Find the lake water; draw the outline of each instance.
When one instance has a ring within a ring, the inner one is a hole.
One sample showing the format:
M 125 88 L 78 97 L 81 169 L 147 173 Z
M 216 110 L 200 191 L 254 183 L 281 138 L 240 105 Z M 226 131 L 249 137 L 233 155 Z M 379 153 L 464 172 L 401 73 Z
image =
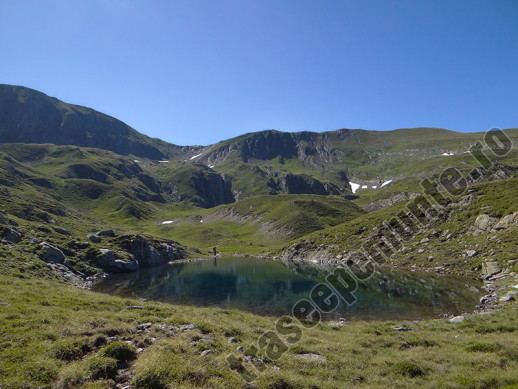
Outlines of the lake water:
M 178 304 L 236 309 L 263 315 L 289 315 L 295 303 L 301 299 L 308 299 L 310 292 L 315 285 L 323 281 L 334 268 L 310 263 L 300 263 L 287 266 L 282 263 L 251 258 L 223 257 L 223 258 L 174 263 L 133 273 L 111 275 L 94 285 L 93 290 L 125 297 L 143 298 Z M 341 303 L 336 310 L 322 317 L 326 320 L 344 318 L 348 320 L 374 320 L 436 318 L 443 314 L 457 314 L 464 311 L 473 311 L 483 293 L 482 284 L 471 279 L 425 273 L 386 269 L 381 269 L 367 281 L 359 284 L 355 294 L 357 301 L 351 306 Z

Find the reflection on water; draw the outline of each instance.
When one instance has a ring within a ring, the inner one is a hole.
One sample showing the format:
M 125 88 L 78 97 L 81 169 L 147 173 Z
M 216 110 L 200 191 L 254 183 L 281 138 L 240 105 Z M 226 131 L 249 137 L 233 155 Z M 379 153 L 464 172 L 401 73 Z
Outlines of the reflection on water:
M 216 259 L 170 264 L 162 267 L 142 270 L 138 272 L 108 276 L 94 286 L 94 290 L 126 297 L 144 298 L 180 304 L 238 309 L 264 315 L 279 315 L 290 314 L 293 306 L 298 300 L 308 298 L 312 287 L 325 280 L 325 276 L 334 269 L 306 263 L 289 264 L 289 267 L 277 262 L 247 258 L 225 257 Z M 323 319 L 335 319 L 341 317 L 348 319 L 412 319 L 437 317 L 441 314 L 473 310 L 483 292 L 479 291 L 480 283 L 469 279 L 387 269 L 381 269 L 384 273 L 378 272 L 365 283 L 359 283 L 356 294 L 357 302 L 351 306 L 341 305 L 332 313 L 325 315 Z

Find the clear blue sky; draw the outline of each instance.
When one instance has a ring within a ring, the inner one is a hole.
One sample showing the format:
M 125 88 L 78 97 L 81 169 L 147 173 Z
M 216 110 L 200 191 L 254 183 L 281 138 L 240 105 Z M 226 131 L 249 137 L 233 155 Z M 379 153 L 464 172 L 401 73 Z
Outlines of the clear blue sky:
M 0 0 L 0 82 L 31 87 L 67 102 L 88 106 L 118 118 L 147 135 L 182 145 L 209 144 L 247 132 L 273 128 L 284 131 L 318 131 L 352 128 L 387 130 L 404 127 L 432 126 L 461 131 L 482 131 L 494 126 L 503 128 L 518 127 L 518 1 L 362 0 L 353 1 L 315 0 L 186 0 L 142 1 L 120 0 Z

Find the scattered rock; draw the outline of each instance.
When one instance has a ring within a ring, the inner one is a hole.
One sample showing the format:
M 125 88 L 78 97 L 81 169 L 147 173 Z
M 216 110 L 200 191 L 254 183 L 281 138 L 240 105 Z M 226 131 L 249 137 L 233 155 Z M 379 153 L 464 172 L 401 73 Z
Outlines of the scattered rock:
M 98 231 L 96 235 L 100 236 L 113 237 L 115 236 L 115 233 L 113 229 L 110 229 L 106 230 Z
M 482 214 L 477 217 L 471 229 L 472 233 L 474 236 L 481 235 L 490 231 L 493 226 L 498 222 L 498 218 L 490 217 L 490 216 L 486 214 Z
M 89 240 L 95 243 L 99 243 L 101 240 L 101 238 L 96 234 L 88 234 L 87 237 Z
M 8 241 L 9 242 L 13 243 L 17 243 L 21 241 L 22 236 L 20 232 L 18 232 L 15 228 L 11 227 L 6 227 L 8 228 L 3 228 L 3 230 L 1 233 L 1 237 Z
M 83 281 L 84 277 L 81 273 L 76 274 L 63 264 L 59 263 L 48 262 L 47 267 L 55 274 L 64 281 L 68 283 L 78 282 Z
M 138 331 L 139 330 L 143 330 L 148 329 L 152 326 L 152 323 L 150 322 L 146 322 L 148 323 L 144 323 L 137 326 Z
M 499 230 L 506 229 L 514 225 L 518 224 L 518 212 L 515 212 L 515 213 L 507 215 L 500 219 L 493 228 L 493 230 L 497 231 Z
M 479 254 L 478 251 L 474 250 L 467 250 L 464 252 L 466 256 L 472 258 L 478 255 Z
M 425 249 L 419 249 L 418 252 L 420 254 L 424 253 L 425 251 Z
M 10 306 L 10 304 L 6 302 L 0 302 L 0 306 Z
M 199 355 L 203 357 L 204 356 L 211 355 L 209 354 L 214 354 L 214 351 L 212 350 L 205 350 Z
M 430 239 L 426 237 L 424 238 L 420 241 L 420 244 L 424 244 L 429 242 L 430 240 Z
M 241 353 L 245 351 L 244 350 L 243 346 L 240 346 L 236 348 L 237 351 Z
M 192 324 L 186 324 L 188 325 L 184 325 L 180 327 L 180 329 L 181 331 L 192 330 L 196 329 L 196 326 Z
M 320 362 L 324 363 L 327 362 L 327 358 L 325 356 L 317 354 L 311 353 L 307 353 L 305 354 L 298 354 L 299 358 L 312 362 Z
M 452 323 L 463 323 L 465 321 L 466 317 L 467 316 L 461 315 L 460 316 L 456 316 L 450 319 L 449 321 Z
M 128 306 L 127 309 L 132 310 L 140 310 L 145 308 L 142 306 Z
M 514 296 L 518 293 L 514 291 L 510 292 L 509 292 L 502 296 L 499 300 L 499 302 L 508 302 L 516 300 L 516 299 Z
M 418 330 L 410 328 L 404 327 L 394 327 L 393 330 L 398 331 L 416 331 Z
M 207 343 L 213 343 L 219 341 L 215 338 L 202 338 L 198 340 L 200 341 L 198 342 Z
M 482 264 L 482 276 L 487 279 L 488 278 L 495 274 L 501 273 L 501 269 L 496 259 L 486 259 Z
M 46 212 L 38 212 L 36 216 L 45 222 L 49 223 L 53 223 L 55 222 L 50 215 Z
M 61 264 L 65 263 L 66 259 L 65 255 L 60 249 L 45 242 L 43 242 L 40 244 L 43 248 L 43 252 L 40 257 L 44 261 L 50 263 L 56 263 Z
M 5 218 L 2 213 L 1 211 L 0 214 L 0 224 L 2 225 L 6 225 L 7 223 L 6 219 Z
M 56 226 L 57 227 L 53 227 L 54 230 L 58 233 L 65 235 L 71 235 L 71 233 L 67 230 L 64 228 Z
M 48 227 L 44 225 L 39 225 L 35 228 L 37 228 L 37 230 L 48 234 L 51 233 L 51 229 Z
M 228 340 L 229 343 L 237 343 L 237 339 L 233 337 L 230 337 Z
M 69 247 L 73 248 L 74 249 L 85 249 L 91 246 L 89 242 L 84 242 L 74 241 L 69 243 Z

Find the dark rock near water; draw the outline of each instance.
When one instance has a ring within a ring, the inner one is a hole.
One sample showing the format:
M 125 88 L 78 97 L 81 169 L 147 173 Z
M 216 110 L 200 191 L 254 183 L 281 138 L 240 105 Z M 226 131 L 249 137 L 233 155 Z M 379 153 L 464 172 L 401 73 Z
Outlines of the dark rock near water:
M 174 242 L 153 240 L 151 242 L 139 235 L 133 236 L 129 235 L 119 237 L 118 241 L 125 250 L 126 251 L 133 256 L 142 267 L 152 267 L 159 266 L 173 260 L 184 258 L 185 254 L 182 248 Z
M 129 261 L 118 258 L 115 253 L 111 250 L 107 249 L 99 249 L 96 253 L 95 259 L 95 263 L 106 271 L 115 273 L 130 272 L 138 271 L 140 268 L 139 263 L 135 261 Z

